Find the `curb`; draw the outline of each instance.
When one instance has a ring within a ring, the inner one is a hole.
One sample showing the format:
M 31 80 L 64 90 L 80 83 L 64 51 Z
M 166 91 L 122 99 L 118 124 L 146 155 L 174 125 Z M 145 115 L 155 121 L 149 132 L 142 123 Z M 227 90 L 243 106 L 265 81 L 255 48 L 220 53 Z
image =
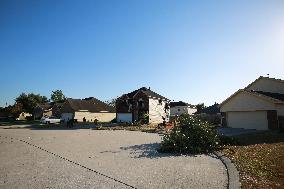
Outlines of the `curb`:
M 224 156 L 222 153 L 218 152 L 214 152 L 214 153 L 222 162 L 225 166 L 227 171 L 228 181 L 227 189 L 239 189 L 241 187 L 239 179 L 239 173 L 237 169 L 230 159 Z

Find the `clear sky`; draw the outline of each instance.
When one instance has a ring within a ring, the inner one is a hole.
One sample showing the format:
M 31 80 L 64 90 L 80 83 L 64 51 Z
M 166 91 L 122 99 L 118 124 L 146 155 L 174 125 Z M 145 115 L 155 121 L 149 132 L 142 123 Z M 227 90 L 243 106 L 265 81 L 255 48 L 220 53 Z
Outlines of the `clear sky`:
M 14 99 L 22 92 L 30 92 L 39 93 L 49 97 L 52 90 L 61 89 L 70 98 L 82 98 L 93 96 L 103 100 L 109 99 L 144 86 L 148 87 L 171 100 L 181 100 L 194 104 L 203 102 L 207 105 L 222 101 L 237 90 L 244 87 L 261 75 L 269 74 L 273 77 L 284 79 L 284 0 L 277 0 L 225 0 L 221 1 L 159 0 L 104 0 L 100 1 L 76 0 L 0 0 L 0 106 L 14 103 Z

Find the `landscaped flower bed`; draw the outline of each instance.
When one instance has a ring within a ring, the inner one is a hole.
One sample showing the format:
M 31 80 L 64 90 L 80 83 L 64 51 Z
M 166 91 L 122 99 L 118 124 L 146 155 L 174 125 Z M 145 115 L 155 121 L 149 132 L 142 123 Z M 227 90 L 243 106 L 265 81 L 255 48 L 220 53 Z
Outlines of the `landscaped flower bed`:
M 238 140 L 239 145 L 231 146 L 226 146 L 222 151 L 222 153 L 231 159 L 237 167 L 240 172 L 240 177 L 242 188 L 273 188 L 278 189 L 283 188 L 284 184 L 284 134 L 276 133 L 267 132 L 263 133 L 259 133 L 243 135 L 235 137 L 236 140 Z

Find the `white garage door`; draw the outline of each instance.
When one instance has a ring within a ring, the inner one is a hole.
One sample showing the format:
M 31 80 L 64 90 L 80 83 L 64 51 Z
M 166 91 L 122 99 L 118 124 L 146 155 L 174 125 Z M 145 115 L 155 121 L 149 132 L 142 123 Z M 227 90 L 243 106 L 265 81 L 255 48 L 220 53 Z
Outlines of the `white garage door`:
M 257 111 L 253 112 L 228 112 L 227 120 L 228 122 L 228 126 L 234 128 L 256 129 L 259 130 L 268 130 L 268 126 L 267 113 L 266 111 Z
M 117 113 L 117 122 L 132 122 L 132 113 Z

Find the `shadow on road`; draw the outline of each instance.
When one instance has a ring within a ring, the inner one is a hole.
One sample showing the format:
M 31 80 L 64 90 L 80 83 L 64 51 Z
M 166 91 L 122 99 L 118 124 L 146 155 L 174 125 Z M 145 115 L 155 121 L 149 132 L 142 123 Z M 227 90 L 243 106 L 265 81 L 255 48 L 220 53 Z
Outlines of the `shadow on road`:
M 125 147 L 120 147 L 121 150 L 130 151 L 132 158 L 147 158 L 154 159 L 168 157 L 188 156 L 192 157 L 196 157 L 198 155 L 192 155 L 194 154 L 188 155 L 169 153 L 162 153 L 158 152 L 158 148 L 160 147 L 160 143 L 150 143 L 148 144 L 144 144 L 131 146 Z

